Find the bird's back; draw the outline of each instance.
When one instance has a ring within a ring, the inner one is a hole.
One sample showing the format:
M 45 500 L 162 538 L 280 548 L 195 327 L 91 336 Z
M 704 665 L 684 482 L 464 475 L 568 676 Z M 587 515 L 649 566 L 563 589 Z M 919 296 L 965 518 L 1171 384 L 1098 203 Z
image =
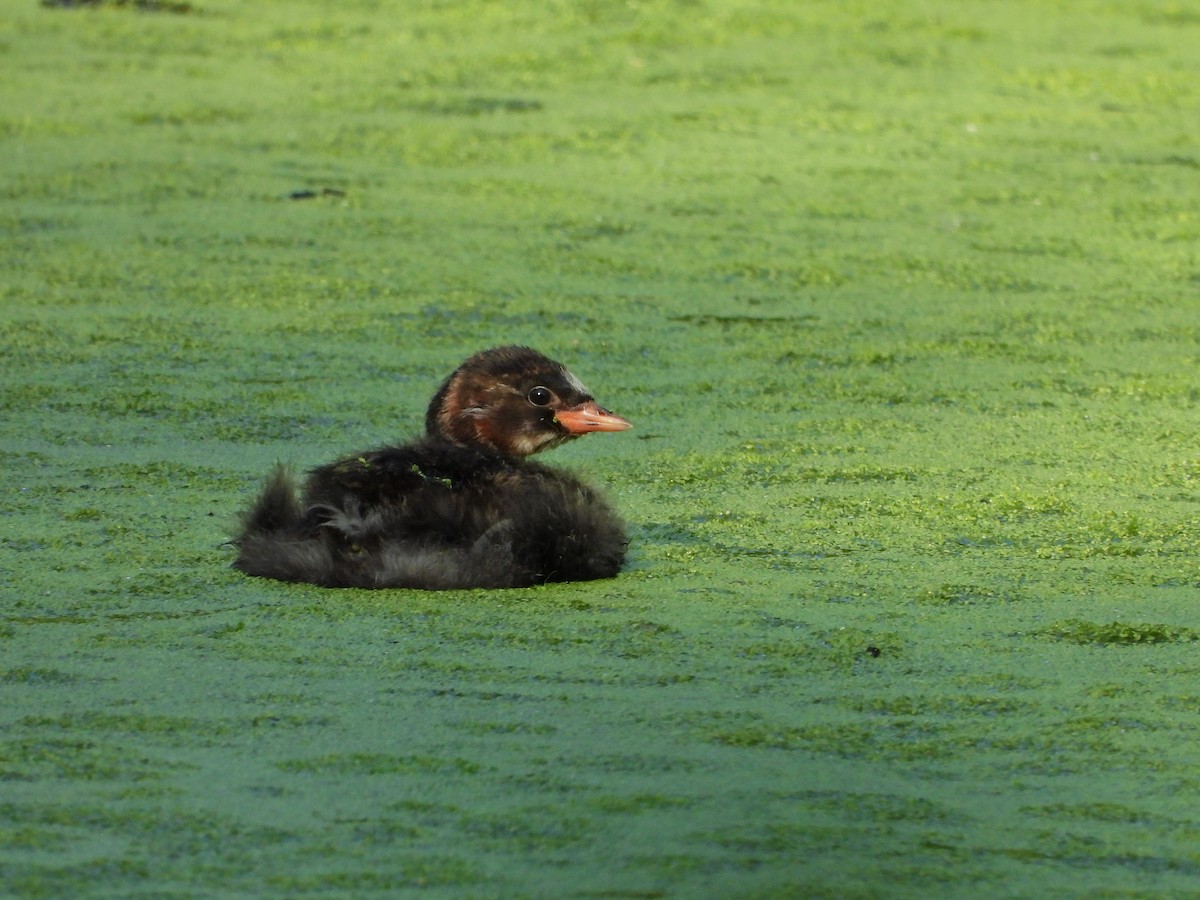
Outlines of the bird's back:
M 248 515 L 236 566 L 249 574 L 335 586 L 424 588 L 509 587 L 556 581 L 613 577 L 624 559 L 626 541 L 624 525 L 602 496 L 568 473 L 531 462 L 500 457 L 429 438 L 408 445 L 371 451 L 320 467 L 311 473 L 299 502 L 285 473 L 277 473 Z

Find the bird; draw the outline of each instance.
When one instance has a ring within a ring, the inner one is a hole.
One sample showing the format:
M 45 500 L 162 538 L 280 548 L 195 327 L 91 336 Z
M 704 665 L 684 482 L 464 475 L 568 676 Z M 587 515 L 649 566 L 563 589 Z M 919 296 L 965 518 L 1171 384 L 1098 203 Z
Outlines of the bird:
M 600 406 L 583 383 L 562 364 L 527 346 L 504 346 L 478 352 L 464 361 L 438 388 L 427 408 L 424 435 L 404 444 L 354 454 L 311 470 L 299 488 L 289 466 L 277 464 L 254 503 L 243 513 L 234 568 L 250 576 L 329 587 L 447 589 L 526 587 L 551 582 L 582 581 L 615 577 L 624 561 L 628 541 L 624 521 L 600 492 L 570 473 L 527 459 L 589 433 L 626 431 L 632 423 Z

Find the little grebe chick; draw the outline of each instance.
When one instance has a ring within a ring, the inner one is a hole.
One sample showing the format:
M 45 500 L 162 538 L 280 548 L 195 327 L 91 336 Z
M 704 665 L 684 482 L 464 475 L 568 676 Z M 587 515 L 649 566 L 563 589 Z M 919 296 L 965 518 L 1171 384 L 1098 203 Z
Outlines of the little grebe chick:
M 428 407 L 425 436 L 405 445 L 368 451 L 312 470 L 298 500 L 291 474 L 279 466 L 244 517 L 235 567 L 250 575 L 334 587 L 404 587 L 428 589 L 523 586 L 551 582 L 614 577 L 623 563 L 627 539 L 622 521 L 599 493 L 569 474 L 524 459 L 587 433 L 630 429 L 630 422 L 603 409 L 568 368 L 529 348 L 510 346 L 483 351 L 469 358 L 441 385 Z

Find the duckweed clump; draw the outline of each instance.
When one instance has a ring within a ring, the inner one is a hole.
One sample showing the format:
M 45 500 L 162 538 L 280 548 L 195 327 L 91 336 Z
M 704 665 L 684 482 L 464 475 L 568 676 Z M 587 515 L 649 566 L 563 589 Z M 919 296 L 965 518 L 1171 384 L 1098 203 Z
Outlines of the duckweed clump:
M 1049 637 L 1080 644 L 1132 645 L 1137 644 L 1153 644 L 1173 642 L 1194 642 L 1200 639 L 1200 631 L 1186 627 L 1147 623 L 1125 623 L 1121 622 L 1097 623 L 1074 619 L 1068 619 L 1054 624 L 1043 630 L 1043 634 Z

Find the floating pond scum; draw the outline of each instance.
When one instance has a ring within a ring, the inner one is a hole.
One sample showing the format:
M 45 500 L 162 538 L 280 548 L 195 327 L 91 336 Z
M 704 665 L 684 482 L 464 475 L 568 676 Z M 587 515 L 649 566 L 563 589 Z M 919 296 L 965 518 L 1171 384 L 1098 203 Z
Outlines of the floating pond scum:
M 0 392 L 5 500 L 0 516 L 0 884 L 14 898 L 279 896 L 600 897 L 1193 896 L 1200 888 L 1200 385 L 1199 16 L 1181 4 L 726 2 L 152 3 L 0 1 Z M 437 382 L 471 351 L 506 343 L 530 344 L 567 363 L 638 428 L 619 440 L 573 443 L 550 460 L 602 487 L 630 524 L 629 562 L 615 580 L 503 591 L 334 590 L 250 579 L 229 568 L 237 516 L 275 461 L 305 467 L 415 435 Z

